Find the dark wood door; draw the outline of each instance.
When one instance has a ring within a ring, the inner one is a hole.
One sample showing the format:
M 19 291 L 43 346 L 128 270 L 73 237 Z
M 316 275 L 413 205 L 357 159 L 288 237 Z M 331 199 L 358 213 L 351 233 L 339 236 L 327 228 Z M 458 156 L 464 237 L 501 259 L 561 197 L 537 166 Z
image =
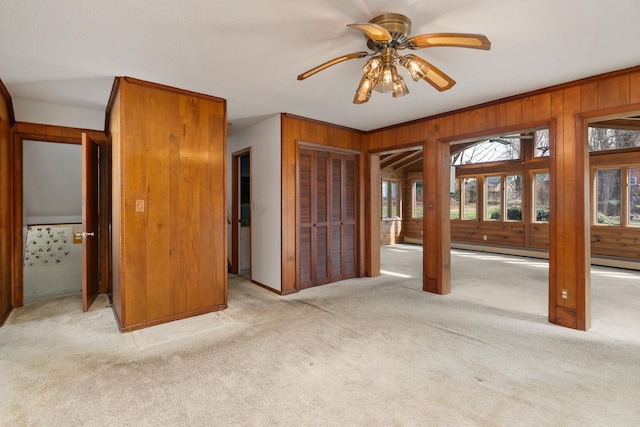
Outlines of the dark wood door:
M 83 241 L 82 258 L 82 289 L 83 311 L 87 311 L 98 294 L 98 146 L 87 134 L 82 134 L 82 235 Z
M 357 271 L 356 267 L 357 263 L 357 205 L 356 201 L 357 197 L 357 156 L 345 156 L 343 166 L 344 171 L 343 196 L 344 201 L 342 226 L 343 230 L 343 253 L 342 257 L 343 263 L 343 279 L 357 277 Z
M 298 285 L 300 289 L 336 281 L 355 276 L 356 215 L 355 210 L 356 187 L 355 157 L 302 148 L 299 153 L 298 164 L 299 193 Z

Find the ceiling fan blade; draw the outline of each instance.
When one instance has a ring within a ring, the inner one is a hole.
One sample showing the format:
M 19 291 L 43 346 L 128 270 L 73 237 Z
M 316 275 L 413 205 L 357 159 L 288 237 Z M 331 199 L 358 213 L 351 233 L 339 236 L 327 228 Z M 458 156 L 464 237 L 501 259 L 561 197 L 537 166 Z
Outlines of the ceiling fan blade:
M 356 29 L 361 31 L 365 33 L 367 37 L 376 42 L 389 43 L 393 40 L 393 38 L 389 31 L 380 25 L 371 23 L 365 24 L 347 24 L 348 27 Z
M 423 78 L 426 81 L 439 91 L 444 91 L 449 89 L 454 86 L 456 82 L 446 74 L 430 63 L 423 59 L 415 55 L 411 55 L 411 59 L 418 62 L 423 65 L 425 69 L 428 68 Z
M 369 54 L 365 51 L 361 51 L 346 55 L 335 58 L 322 64 L 299 75 L 298 74 L 297 80 L 303 80 L 329 67 L 350 59 L 363 58 Z
M 491 46 L 491 43 L 485 35 L 479 34 L 451 33 L 434 33 L 432 34 L 424 34 L 409 38 L 406 43 L 407 47 L 411 49 L 420 49 L 424 48 L 445 46 L 450 47 L 458 47 L 479 49 L 486 50 L 490 50 Z

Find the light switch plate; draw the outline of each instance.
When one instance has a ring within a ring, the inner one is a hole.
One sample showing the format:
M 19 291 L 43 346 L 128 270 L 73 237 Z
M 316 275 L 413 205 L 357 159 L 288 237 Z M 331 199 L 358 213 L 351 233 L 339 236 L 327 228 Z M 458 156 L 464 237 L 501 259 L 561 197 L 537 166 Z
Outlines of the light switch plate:
M 144 212 L 144 200 L 136 200 L 135 207 L 136 212 Z

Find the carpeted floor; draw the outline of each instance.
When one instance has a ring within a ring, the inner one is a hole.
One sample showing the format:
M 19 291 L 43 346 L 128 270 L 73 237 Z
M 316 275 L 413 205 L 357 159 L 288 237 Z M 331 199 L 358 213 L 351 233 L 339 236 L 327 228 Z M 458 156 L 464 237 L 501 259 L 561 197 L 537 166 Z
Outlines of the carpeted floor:
M 106 299 L 101 297 L 88 313 L 81 313 L 79 295 L 33 304 L 14 311 L 0 333 L 0 424 L 57 426 L 94 425 L 312 425 L 553 426 L 640 426 L 640 272 L 593 268 L 593 327 L 585 333 L 547 323 L 547 269 L 545 261 L 461 251 L 453 251 L 452 295 L 438 296 L 421 291 L 420 246 L 402 245 L 382 248 L 384 273 L 380 278 L 348 280 L 281 298 L 237 276 L 229 276 L 229 309 L 126 334 L 119 333 Z

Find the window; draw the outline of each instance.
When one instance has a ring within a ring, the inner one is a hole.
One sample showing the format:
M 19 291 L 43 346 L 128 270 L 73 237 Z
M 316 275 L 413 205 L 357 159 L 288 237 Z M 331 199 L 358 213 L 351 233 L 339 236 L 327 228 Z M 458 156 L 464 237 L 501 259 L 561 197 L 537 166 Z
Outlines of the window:
M 640 185 L 638 185 L 638 177 L 640 177 L 640 167 L 630 167 L 628 170 L 628 200 L 627 204 L 628 208 L 629 224 L 631 226 L 640 226 Z
M 460 201 L 461 193 L 460 184 L 460 180 L 456 179 L 454 182 L 454 191 L 450 195 L 450 219 L 460 219 Z
M 502 216 L 502 176 L 487 176 L 485 179 L 485 219 L 490 220 L 500 220 Z
M 600 225 L 621 225 L 621 168 L 603 169 L 596 170 L 595 176 L 596 182 L 596 223 Z
M 400 200 L 399 196 L 400 192 L 399 189 L 400 185 L 399 181 L 387 180 L 382 180 L 381 197 L 381 213 L 382 219 L 396 218 L 400 217 Z
M 477 164 L 481 163 L 520 159 L 520 136 L 506 136 L 493 138 L 481 141 L 472 145 L 457 153 L 451 156 L 452 165 Z
M 424 213 L 423 204 L 423 181 L 417 181 L 413 183 L 412 196 L 413 203 L 412 210 L 412 217 L 417 218 L 422 218 Z
M 543 130 L 538 130 L 534 132 L 534 138 L 536 150 L 535 153 L 535 157 L 548 157 L 550 152 L 549 129 L 541 129 Z
M 522 221 L 522 175 L 507 175 L 505 178 L 505 193 L 506 215 L 506 221 Z
M 549 206 L 550 196 L 549 173 L 535 173 L 533 181 L 534 207 L 534 222 L 549 222 L 550 211 Z
M 640 147 L 640 130 L 617 129 L 589 127 L 588 130 L 588 135 L 589 151 L 591 152 L 632 148 Z
M 477 182 L 475 177 L 469 177 L 462 180 L 463 185 L 462 188 L 462 199 L 463 203 L 462 212 L 462 219 L 471 220 L 477 219 L 477 189 L 476 182 Z

